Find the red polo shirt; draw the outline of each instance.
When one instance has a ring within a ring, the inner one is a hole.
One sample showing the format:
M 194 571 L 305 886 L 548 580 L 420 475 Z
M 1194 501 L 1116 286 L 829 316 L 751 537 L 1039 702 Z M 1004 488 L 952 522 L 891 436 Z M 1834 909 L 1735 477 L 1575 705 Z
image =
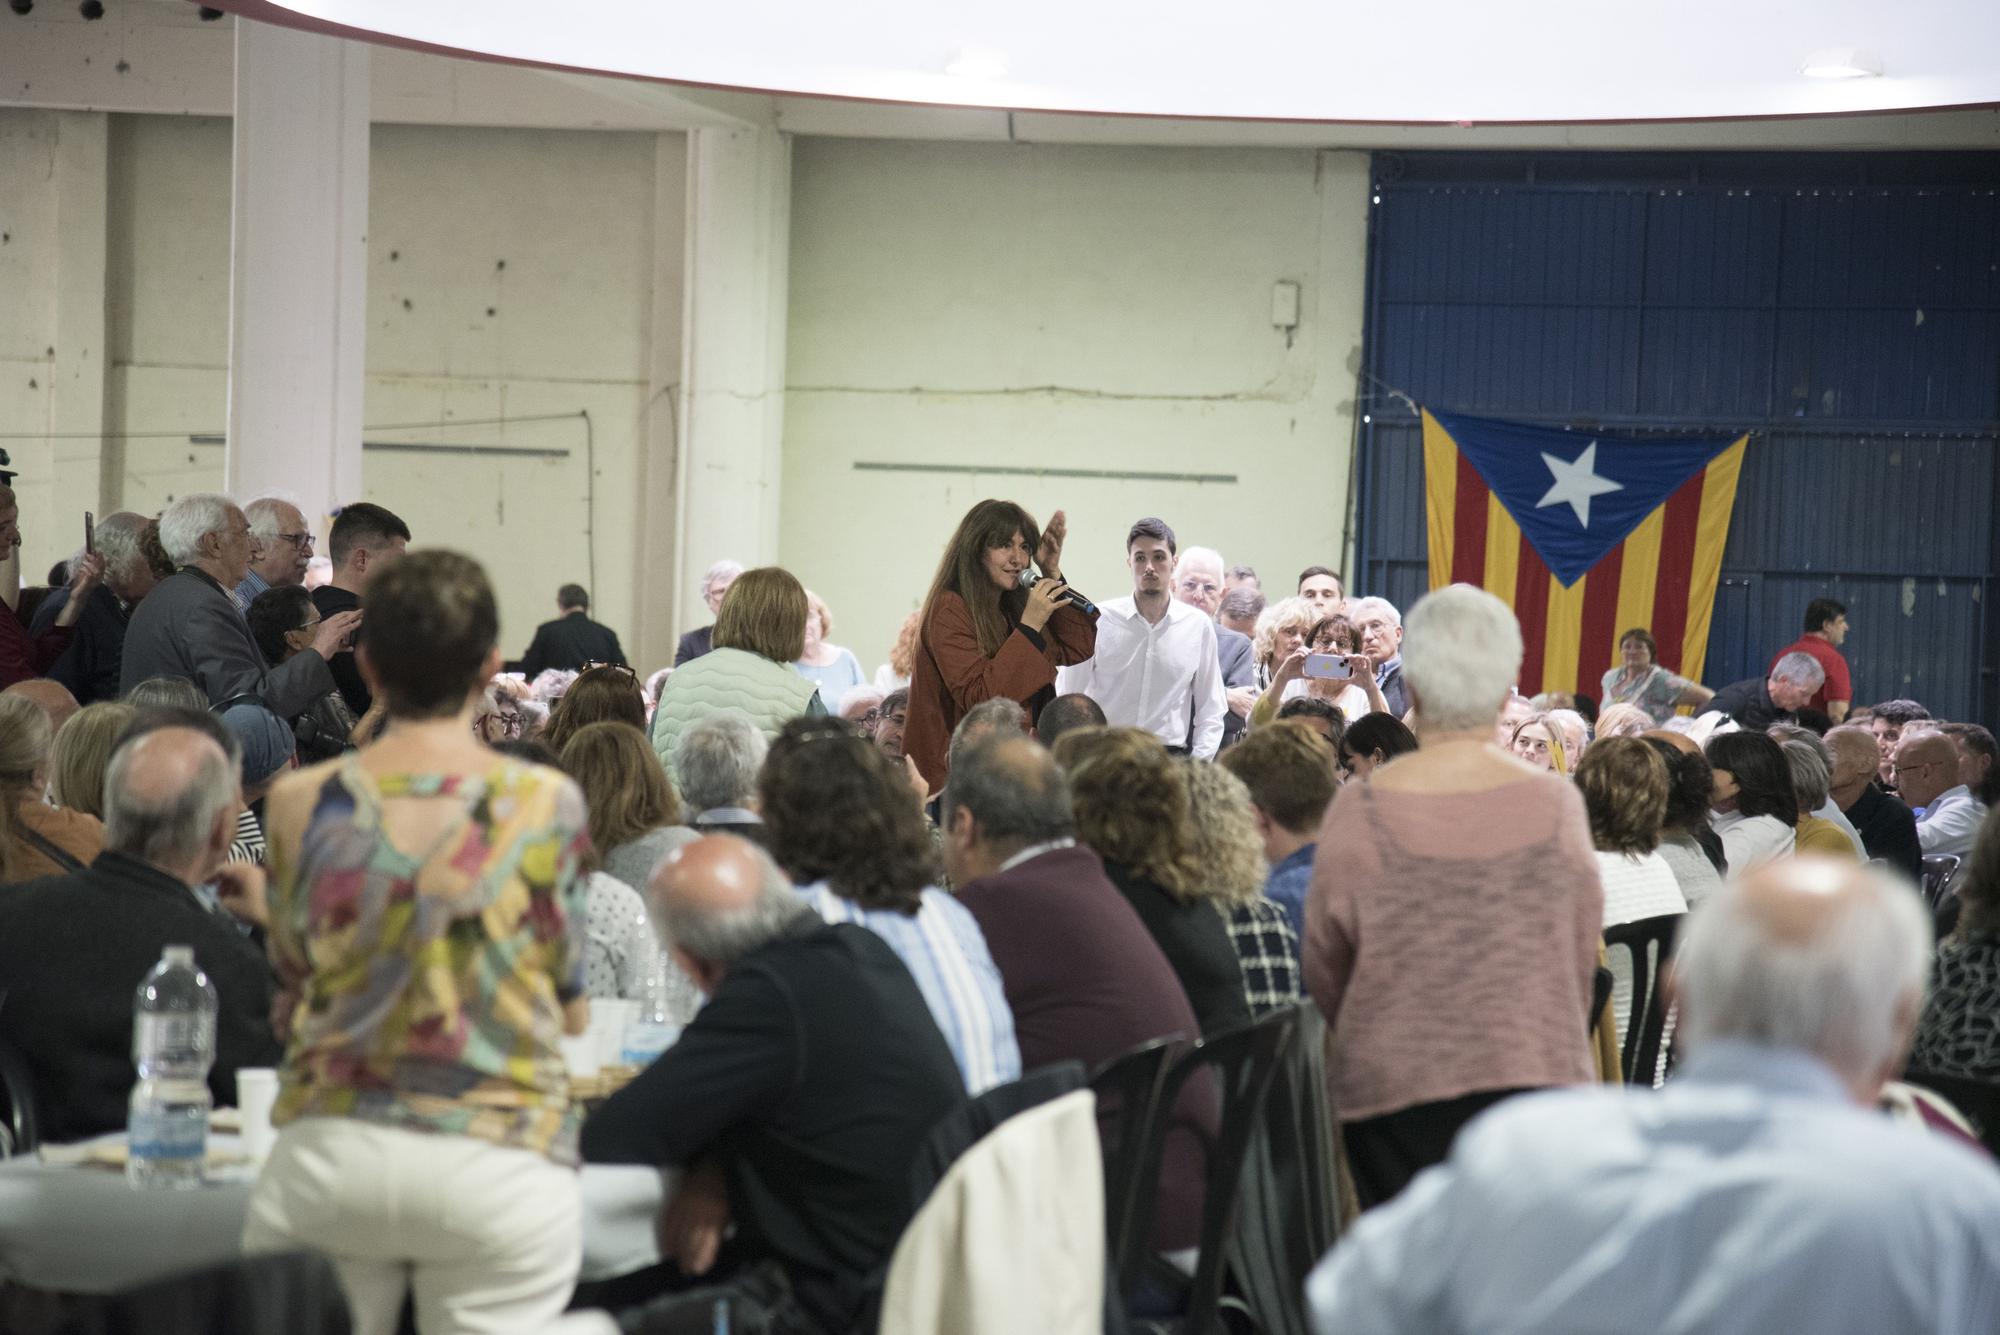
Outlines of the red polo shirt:
M 1808 633 L 1778 653 L 1772 660 L 1771 669 L 1784 656 L 1795 652 L 1808 654 L 1820 664 L 1825 674 L 1823 686 L 1807 703 L 1806 707 L 1825 712 L 1829 701 L 1853 701 L 1848 665 L 1840 651 L 1827 640 L 1819 635 Z

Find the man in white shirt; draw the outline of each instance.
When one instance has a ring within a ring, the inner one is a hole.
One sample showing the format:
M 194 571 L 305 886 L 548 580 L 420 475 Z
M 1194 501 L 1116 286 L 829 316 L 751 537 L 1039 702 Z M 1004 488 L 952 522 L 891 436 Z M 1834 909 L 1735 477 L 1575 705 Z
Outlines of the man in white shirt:
M 1952 739 L 1941 732 L 1906 732 L 1897 745 L 1892 771 L 1899 795 L 1909 807 L 1923 811 L 1916 828 L 1923 854 L 1952 855 L 1962 859 L 1952 884 L 1958 883 L 1987 810 L 1958 779 L 1958 754 Z
M 1133 575 L 1134 594 L 1101 603 L 1095 654 L 1086 662 L 1058 670 L 1058 692 L 1083 693 L 1096 700 L 1111 725 L 1137 727 L 1154 733 L 1172 749 L 1211 759 L 1220 747 L 1226 703 L 1215 624 L 1203 609 L 1175 599 L 1170 588 L 1177 547 L 1172 529 L 1156 517 L 1137 520 L 1127 536 L 1127 563 Z
M 1980 1335 L 2000 1329 L 2000 1177 L 1990 1157 L 1954 1139 L 1891 1121 L 1875 1108 L 1882 1084 L 1901 1069 L 1925 990 L 1932 938 L 1920 904 L 1892 874 L 1810 856 L 1770 864 L 1712 894 L 1690 918 L 1676 961 L 1682 1069 L 1660 1092 L 1590 1087 L 1517 1096 L 1472 1121 L 1457 1138 L 1447 1164 L 1427 1170 L 1393 1202 L 1364 1216 L 1313 1273 L 1305 1287 L 1315 1329 L 1325 1335 L 1579 1331 L 1699 1331 L 1706 1335 L 1910 1331 Z

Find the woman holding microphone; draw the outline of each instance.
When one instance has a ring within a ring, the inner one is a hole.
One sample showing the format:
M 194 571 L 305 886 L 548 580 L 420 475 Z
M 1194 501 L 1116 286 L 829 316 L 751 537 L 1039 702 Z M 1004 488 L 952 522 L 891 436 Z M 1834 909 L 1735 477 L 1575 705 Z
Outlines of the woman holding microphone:
M 1045 533 L 1025 510 L 1009 501 L 984 500 L 969 510 L 952 535 L 922 609 L 911 683 L 905 749 L 935 793 L 947 779 L 949 741 L 958 722 L 971 707 L 989 698 L 1008 698 L 1024 705 L 1031 719 L 1054 693 L 1056 667 L 1084 662 L 1095 653 L 1095 618 L 1067 602 L 1059 566 L 1067 526 L 1063 511 L 1056 511 Z M 1031 564 L 1040 566 L 1042 577 L 1031 589 L 1022 585 Z

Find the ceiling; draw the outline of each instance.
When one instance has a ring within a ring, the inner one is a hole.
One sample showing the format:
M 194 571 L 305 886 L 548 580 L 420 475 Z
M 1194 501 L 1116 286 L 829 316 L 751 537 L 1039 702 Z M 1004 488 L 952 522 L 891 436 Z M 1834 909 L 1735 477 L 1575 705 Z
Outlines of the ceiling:
M 245 16 L 510 61 L 706 87 L 876 102 L 1125 116 L 1436 125 L 1776 117 L 2000 104 L 2000 4 L 1992 0 L 1584 0 L 1407 0 L 1395 5 L 1346 0 L 1236 0 L 1228 5 L 1172 0 L 1026 0 L 972 6 L 961 0 L 736 0 L 702 5 L 630 0 L 220 0 L 220 7 Z M 1857 51 L 1878 76 L 1814 80 L 1799 72 L 1813 55 Z

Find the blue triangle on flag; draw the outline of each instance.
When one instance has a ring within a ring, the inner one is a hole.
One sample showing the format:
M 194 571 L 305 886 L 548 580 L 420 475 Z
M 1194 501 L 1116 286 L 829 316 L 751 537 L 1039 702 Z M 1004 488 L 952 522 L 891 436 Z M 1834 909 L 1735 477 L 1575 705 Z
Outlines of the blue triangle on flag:
M 1739 438 L 1658 437 L 1636 440 L 1438 412 L 1430 411 L 1519 526 L 1525 537 L 1563 587 L 1573 584 L 1676 491 Z

